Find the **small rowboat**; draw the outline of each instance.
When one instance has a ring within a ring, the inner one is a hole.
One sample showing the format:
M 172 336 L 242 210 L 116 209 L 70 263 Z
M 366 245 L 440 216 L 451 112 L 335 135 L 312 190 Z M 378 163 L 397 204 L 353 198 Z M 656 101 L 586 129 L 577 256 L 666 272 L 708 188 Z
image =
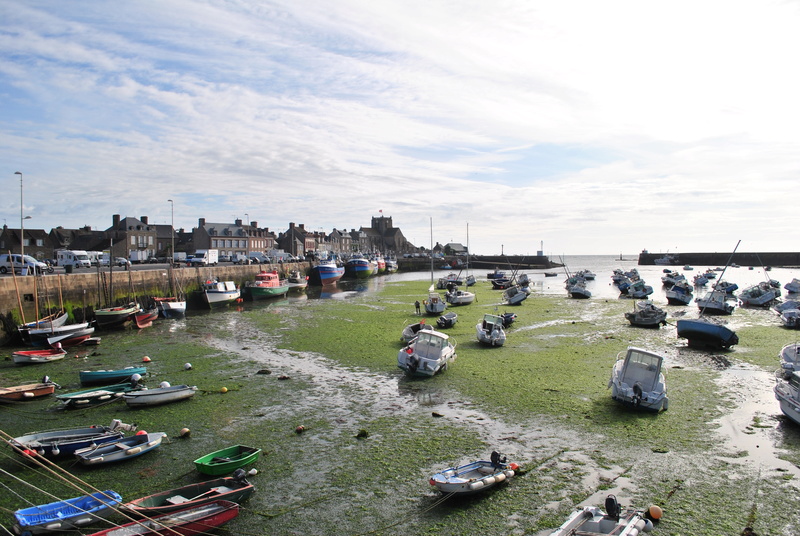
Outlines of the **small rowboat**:
M 114 419 L 109 427 L 97 425 L 84 428 L 38 432 L 31 433 L 8 440 L 10 445 L 25 455 L 40 455 L 48 457 L 56 457 L 69 455 L 80 449 L 92 446 L 115 441 L 123 437 L 125 430 L 131 431 L 136 429 L 135 425 L 126 424 Z
M 513 477 L 519 465 L 513 463 L 506 463 L 506 459 L 496 452 L 492 452 L 490 461 L 482 460 L 475 461 L 464 465 L 447 469 L 430 477 L 429 483 L 443 493 L 470 494 L 485 490 Z
M 182 385 L 172 386 L 166 385 L 167 386 L 150 389 L 145 388 L 140 390 L 133 391 L 123 394 L 123 398 L 129 407 L 140 407 L 160 405 L 183 400 L 193 397 L 197 390 L 197 386 Z
M 15 364 L 38 364 L 63 359 L 67 352 L 60 348 L 46 348 L 48 349 L 34 350 L 24 350 L 11 353 Z
M 185 508 L 199 506 L 203 504 L 217 500 L 226 500 L 240 504 L 249 498 L 254 490 L 254 486 L 246 480 L 246 472 L 242 469 L 237 469 L 232 477 L 225 477 L 192 484 L 178 488 L 157 493 L 131 501 L 120 506 L 123 512 L 138 516 L 149 517 L 171 513 Z
M 13 528 L 15 533 L 24 536 L 40 534 L 50 534 L 56 531 L 69 531 L 94 522 L 107 514 L 122 501 L 121 495 L 113 491 L 108 490 L 84 496 L 18 510 L 14 514 L 16 522 Z
M 124 438 L 114 442 L 98 446 L 81 449 L 76 451 L 75 455 L 82 465 L 97 465 L 101 464 L 121 461 L 131 459 L 148 452 L 160 446 L 166 434 L 161 432 L 157 433 L 150 433 L 139 431 L 136 435 Z
M 256 461 L 261 453 L 261 449 L 242 445 L 234 445 L 208 454 L 194 461 L 196 469 L 201 473 L 214 476 L 230 473 L 237 469 Z
M 122 394 L 141 388 L 139 384 L 134 382 L 126 383 L 89 389 L 65 394 L 56 395 L 56 398 L 68 409 L 84 408 L 116 400 L 121 400 Z
M 80 383 L 83 385 L 95 385 L 121 383 L 130 380 L 135 373 L 141 376 L 145 375 L 147 371 L 146 367 L 140 366 L 130 366 L 122 369 L 112 370 L 80 371 L 79 373 Z
M 160 535 L 169 536 L 178 534 L 187 536 L 206 534 L 212 529 L 223 525 L 239 515 L 239 505 L 230 501 L 218 500 L 204 505 L 184 509 L 150 519 L 137 521 L 91 534 L 90 536 L 129 536 L 138 535 L 155 536 Z
M 0 401 L 14 401 L 29 400 L 53 394 L 57 384 L 51 382 L 46 375 L 41 382 L 3 388 L 0 388 Z
M 52 348 L 56 348 L 60 347 L 65 348 L 79 345 L 85 343 L 90 338 L 91 338 L 95 330 L 94 326 L 88 328 L 70 333 L 53 336 L 47 338 L 47 344 Z

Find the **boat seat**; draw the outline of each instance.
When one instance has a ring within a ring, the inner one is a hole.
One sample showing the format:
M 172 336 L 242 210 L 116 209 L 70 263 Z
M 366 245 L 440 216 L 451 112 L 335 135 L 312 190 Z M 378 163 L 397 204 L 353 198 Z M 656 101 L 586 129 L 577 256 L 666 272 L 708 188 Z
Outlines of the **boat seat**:
M 234 491 L 233 489 L 226 486 L 219 486 L 217 487 L 211 488 L 210 492 L 211 491 L 220 494 L 228 493 Z
M 178 505 L 189 501 L 190 500 L 180 495 L 176 495 L 166 499 L 166 503 L 173 505 Z

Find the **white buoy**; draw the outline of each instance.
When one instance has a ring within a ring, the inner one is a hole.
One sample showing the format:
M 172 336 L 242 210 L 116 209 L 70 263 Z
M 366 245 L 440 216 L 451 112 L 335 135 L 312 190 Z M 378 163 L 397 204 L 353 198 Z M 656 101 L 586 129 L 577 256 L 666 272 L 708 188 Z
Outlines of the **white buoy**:
M 142 378 L 140 374 L 136 373 L 134 373 L 130 378 L 132 382 L 139 382 L 141 379 Z
M 254 468 L 250 470 L 249 469 L 248 474 L 247 472 L 248 476 L 254 476 L 258 474 L 258 470 Z
M 191 370 L 192 368 L 192 367 L 191 363 L 186 362 L 184 366 L 184 370 Z
M 158 385 L 162 388 L 167 388 L 171 386 L 169 382 L 165 381 L 163 381 Z

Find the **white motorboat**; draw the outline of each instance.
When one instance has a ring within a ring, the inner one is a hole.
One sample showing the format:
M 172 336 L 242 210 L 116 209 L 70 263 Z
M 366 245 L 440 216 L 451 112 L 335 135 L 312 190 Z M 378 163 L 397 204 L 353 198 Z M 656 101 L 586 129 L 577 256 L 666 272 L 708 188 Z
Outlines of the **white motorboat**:
M 612 398 L 625 404 L 653 411 L 667 410 L 668 405 L 667 390 L 664 376 L 662 371 L 663 357 L 655 353 L 635 347 L 628 347 L 626 353 L 620 352 L 615 363 L 612 368 L 612 373 L 608 385 L 612 390 Z
M 800 371 L 800 343 L 795 343 L 791 343 L 784 346 L 779 353 L 779 357 L 781 364 L 781 368 L 787 376 L 793 372 Z
M 642 513 L 630 509 L 622 512 L 615 496 L 609 495 L 605 502 L 605 511 L 595 506 L 590 506 L 577 509 L 559 528 L 552 532 L 550 536 L 572 536 L 576 535 L 587 536 L 615 535 L 620 536 L 638 536 L 643 532 L 650 532 L 653 527 L 652 522 L 644 517 Z
M 201 290 L 204 299 L 210 308 L 226 306 L 241 298 L 241 291 L 233 281 L 228 281 L 208 280 L 202 284 Z
M 432 376 L 439 372 L 447 369 L 448 365 L 456 359 L 455 345 L 450 340 L 449 335 L 433 330 L 419 331 L 416 338 L 397 353 L 398 366 L 410 375 Z
M 796 372 L 791 372 L 787 378 L 777 378 L 774 388 L 774 393 L 779 403 L 781 411 L 789 418 L 796 423 L 800 425 L 800 373 Z
M 164 318 L 179 318 L 184 316 L 186 311 L 186 301 L 176 297 L 155 297 L 154 300 L 155 301 L 159 311 Z
M 672 287 L 675 284 L 682 281 L 686 281 L 685 275 L 676 271 L 667 271 L 661 279 L 664 286 L 668 288 Z
M 780 293 L 779 289 L 774 288 L 769 282 L 762 282 L 758 284 L 751 286 L 743 290 L 739 296 L 739 301 L 744 305 L 764 307 L 768 307 L 772 301 L 773 301 L 778 297 Z
M 493 346 L 502 346 L 506 340 L 506 335 L 503 326 L 503 317 L 491 314 L 485 314 L 482 320 L 476 326 L 477 337 L 479 342 Z
M 427 314 L 436 315 L 441 315 L 444 311 L 447 305 L 445 301 L 439 293 L 435 292 L 432 285 L 429 291 L 428 298 L 424 302 L 425 310 Z
M 528 293 L 523 290 L 517 285 L 510 287 L 504 291 L 502 303 L 506 305 L 519 305 L 528 297 Z
M 695 298 L 695 302 L 703 315 L 704 314 L 731 315 L 735 309 L 735 305 L 728 303 L 726 300 L 728 296 L 724 290 L 715 290 L 707 293 L 702 297 Z
M 666 297 L 669 305 L 688 305 L 691 301 L 693 299 L 692 288 L 686 281 L 682 281 L 674 284 L 673 286 L 666 290 Z
M 566 287 L 568 292 L 572 298 L 579 299 L 589 299 L 592 295 L 590 290 L 586 286 L 586 280 L 580 277 L 571 277 L 567 279 Z
M 667 313 L 662 309 L 658 307 L 648 300 L 635 303 L 633 311 L 624 313 L 625 318 L 629 321 L 632 326 L 659 328 L 662 324 L 666 325 L 666 321 Z
M 653 289 L 652 286 L 646 285 L 644 280 L 638 279 L 632 282 L 628 288 L 627 297 L 634 299 L 644 299 L 653 293 Z
M 471 292 L 455 289 L 448 291 L 445 295 L 445 299 L 449 305 L 468 305 L 472 303 L 475 299 L 475 294 Z
M 703 286 L 707 284 L 709 280 L 708 276 L 704 273 L 697 273 L 693 278 L 693 282 L 694 286 Z
M 795 308 L 791 309 L 785 309 L 780 312 L 780 319 L 784 327 L 791 329 L 800 329 L 800 309 Z
M 519 466 L 514 463 L 508 463 L 505 457 L 501 457 L 499 453 L 495 451 L 491 455 L 490 460 L 478 460 L 456 467 L 452 467 L 433 475 L 429 480 L 430 484 L 443 493 L 464 494 L 470 494 L 486 490 L 512 478 Z

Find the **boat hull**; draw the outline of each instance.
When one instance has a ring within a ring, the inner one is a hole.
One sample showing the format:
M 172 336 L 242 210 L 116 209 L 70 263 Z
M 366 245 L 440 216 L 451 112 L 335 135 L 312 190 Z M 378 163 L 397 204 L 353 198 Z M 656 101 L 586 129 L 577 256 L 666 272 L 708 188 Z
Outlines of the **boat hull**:
M 0 401 L 17 401 L 30 400 L 53 394 L 56 386 L 54 383 L 38 383 L 34 384 L 21 385 L 5 388 L 0 388 Z
M 113 430 L 104 426 L 48 432 L 40 432 L 14 438 L 8 441 L 12 446 L 25 451 L 33 451 L 37 454 L 50 458 L 55 458 L 73 455 L 78 450 L 94 445 L 98 445 L 115 441 L 123 437 L 123 432 L 119 430 Z
M 325 286 L 334 284 L 344 276 L 345 268 L 332 263 L 330 264 L 322 264 L 312 267 L 309 275 L 308 284 Z
M 677 321 L 677 333 L 678 337 L 687 339 L 690 346 L 701 348 L 714 348 L 727 349 L 734 345 L 738 344 L 739 340 L 735 332 L 724 326 L 720 325 L 700 319 L 683 319 Z
M 147 371 L 146 367 L 132 367 L 122 369 L 112 370 L 84 371 L 79 371 L 79 377 L 81 385 L 96 385 L 120 383 L 130 380 L 133 375 L 137 374 L 141 376 L 145 375 Z
M 197 390 L 197 386 L 179 385 L 178 386 L 162 387 L 151 389 L 143 389 L 126 393 L 121 396 L 129 407 L 141 407 L 162 405 L 180 401 L 193 397 Z
M 229 501 L 218 500 L 202 505 L 183 509 L 161 516 L 146 520 L 137 521 L 91 534 L 90 536 L 126 536 L 137 535 L 146 536 L 179 534 L 185 536 L 203 535 L 235 518 L 239 513 L 239 506 Z
M 137 517 L 150 517 L 172 513 L 179 510 L 204 504 L 217 500 L 226 500 L 239 504 L 247 500 L 254 491 L 254 486 L 245 479 L 234 476 L 205 481 L 158 493 L 122 504 L 120 509 Z
M 139 304 L 129 304 L 125 306 L 105 308 L 95 310 L 95 320 L 98 327 L 104 329 L 120 328 L 130 323 L 133 319 L 134 314 L 140 310 Z
M 481 492 L 493 487 L 515 476 L 514 464 L 494 464 L 490 461 L 481 460 L 460 466 L 451 468 L 434 475 L 430 478 L 429 483 L 442 493 L 451 493 L 465 495 Z
M 213 476 L 220 476 L 234 471 L 239 468 L 257 461 L 261 453 L 261 449 L 242 445 L 235 445 L 208 454 L 194 461 L 195 467 L 200 473 Z
M 120 504 L 122 499 L 119 494 L 111 490 L 107 490 L 88 495 L 19 510 L 14 513 L 16 520 L 14 527 L 14 533 L 24 535 L 51 534 L 57 531 L 69 531 L 93 523 L 111 513 L 113 508 Z

